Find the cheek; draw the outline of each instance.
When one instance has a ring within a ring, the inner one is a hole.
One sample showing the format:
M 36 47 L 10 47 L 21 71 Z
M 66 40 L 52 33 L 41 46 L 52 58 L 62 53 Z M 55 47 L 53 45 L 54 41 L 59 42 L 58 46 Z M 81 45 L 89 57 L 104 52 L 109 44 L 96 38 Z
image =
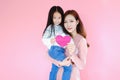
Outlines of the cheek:
M 62 21 L 60 18 L 59 22 L 61 23 Z
M 75 27 L 76 29 L 77 24 L 75 23 L 72 25 L 74 29 Z
M 53 19 L 53 22 L 55 22 L 55 19 Z
M 74 25 L 73 27 L 74 31 L 76 29 L 76 25 Z
M 65 23 L 64 25 L 65 29 L 67 29 L 67 25 Z

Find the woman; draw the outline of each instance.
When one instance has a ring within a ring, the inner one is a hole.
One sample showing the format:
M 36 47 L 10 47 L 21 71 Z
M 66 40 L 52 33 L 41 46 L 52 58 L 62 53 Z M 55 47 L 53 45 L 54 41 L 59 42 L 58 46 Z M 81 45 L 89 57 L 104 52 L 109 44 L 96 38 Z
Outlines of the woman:
M 71 79 L 69 80 L 80 80 L 80 69 L 81 71 L 84 67 L 86 63 L 87 51 L 87 50 L 89 46 L 87 43 L 86 38 L 86 34 L 84 28 L 84 27 L 81 20 L 80 19 L 79 15 L 78 14 L 75 10 L 69 10 L 65 12 L 64 17 L 64 32 L 68 34 L 73 38 L 74 42 L 74 44 L 68 44 L 66 49 L 66 53 L 64 53 L 68 56 L 70 56 L 71 63 L 73 68 L 72 67 Z M 58 80 L 61 80 L 60 77 L 62 73 L 62 69 L 61 68 L 58 74 Z M 65 60 L 63 62 L 65 66 L 65 63 L 69 60 Z M 67 63 L 66 65 L 68 65 Z

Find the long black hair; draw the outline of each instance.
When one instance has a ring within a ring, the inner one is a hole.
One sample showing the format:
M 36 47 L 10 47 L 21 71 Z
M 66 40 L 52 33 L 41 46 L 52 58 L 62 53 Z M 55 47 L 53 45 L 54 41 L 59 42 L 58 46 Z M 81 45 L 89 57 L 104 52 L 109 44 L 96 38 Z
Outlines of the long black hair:
M 61 15 L 61 19 L 62 17 L 61 23 L 58 25 L 62 26 L 63 29 L 63 23 L 64 13 L 63 9 L 59 6 L 54 6 L 52 7 L 51 7 L 49 12 L 48 15 L 48 20 L 46 26 L 42 35 L 44 35 L 45 32 L 49 25 L 51 25 L 51 32 L 50 36 L 51 35 L 53 30 L 54 32 L 55 33 L 53 19 L 53 15 L 56 11 L 60 13 Z

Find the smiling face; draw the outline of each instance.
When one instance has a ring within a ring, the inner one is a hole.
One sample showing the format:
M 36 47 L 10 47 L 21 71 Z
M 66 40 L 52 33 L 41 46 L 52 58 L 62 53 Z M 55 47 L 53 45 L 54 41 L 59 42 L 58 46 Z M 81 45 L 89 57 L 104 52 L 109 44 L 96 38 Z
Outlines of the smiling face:
M 53 15 L 53 21 L 54 25 L 59 25 L 61 23 L 62 19 L 62 18 L 60 13 L 56 11 Z
M 73 34 L 77 33 L 76 30 L 77 25 L 79 22 L 80 21 L 76 20 L 74 16 L 70 14 L 69 14 L 65 17 L 64 24 L 65 28 L 69 33 Z

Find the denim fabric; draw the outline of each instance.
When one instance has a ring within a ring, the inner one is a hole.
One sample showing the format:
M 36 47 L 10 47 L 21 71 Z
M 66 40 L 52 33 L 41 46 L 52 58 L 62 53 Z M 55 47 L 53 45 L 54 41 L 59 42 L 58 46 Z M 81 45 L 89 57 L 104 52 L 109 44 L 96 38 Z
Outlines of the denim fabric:
M 65 49 L 61 47 L 57 46 L 51 46 L 50 50 L 48 52 L 50 57 L 51 57 L 56 60 L 61 61 L 65 59 L 66 57 L 65 53 Z M 63 67 L 63 71 L 62 80 L 70 80 L 71 73 L 72 69 L 72 65 L 68 66 L 61 66 Z M 58 69 L 59 71 L 59 67 L 54 64 L 52 64 L 52 66 L 51 71 L 49 76 L 49 80 L 56 80 Z

